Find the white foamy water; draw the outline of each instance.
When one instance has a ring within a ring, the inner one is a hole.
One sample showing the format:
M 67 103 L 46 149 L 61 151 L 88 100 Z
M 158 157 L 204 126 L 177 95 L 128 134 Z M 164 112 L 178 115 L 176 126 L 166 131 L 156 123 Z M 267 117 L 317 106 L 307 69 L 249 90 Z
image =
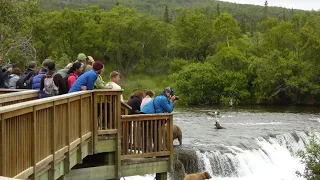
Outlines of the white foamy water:
M 183 132 L 184 142 L 182 149 L 190 150 L 194 148 L 196 154 L 193 158 L 198 159 L 198 170 L 191 169 L 186 163 L 185 167 L 189 167 L 189 171 L 208 171 L 213 178 L 211 179 L 226 180 L 302 180 L 303 178 L 297 177 L 296 171 L 303 172 L 304 166 L 296 155 L 297 152 L 305 149 L 305 144 L 307 144 L 311 133 L 315 132 L 320 132 L 320 121 L 319 114 L 305 113 L 301 113 L 276 112 L 250 111 L 241 110 L 235 111 L 221 111 L 220 120 L 221 125 L 227 129 L 219 130 L 214 129 L 214 120 L 216 119 L 211 112 L 217 111 L 214 109 L 187 109 L 181 110 L 174 116 L 174 123 L 180 126 Z M 126 177 L 125 180 L 153 180 L 156 174 L 151 174 L 153 175 Z M 320 140 L 320 134 L 316 133 L 316 137 Z M 195 162 L 193 159 L 189 162 Z
M 296 132 L 295 134 L 287 133 L 288 134 L 279 135 L 275 138 L 256 138 L 254 142 L 259 145 L 259 149 L 250 149 L 246 150 L 235 146 L 226 147 L 231 151 L 228 153 L 222 153 L 218 151 L 209 151 L 203 152 L 197 151 L 196 153 L 198 158 L 201 163 L 199 169 L 202 171 L 208 171 L 211 176 L 215 179 L 222 180 L 257 180 L 255 179 L 264 180 L 302 180 L 303 178 L 296 176 L 296 170 L 301 172 L 304 170 L 304 166 L 294 154 L 300 150 L 304 150 L 306 141 L 308 141 L 308 136 L 303 132 Z M 154 179 L 155 175 L 148 175 L 146 176 L 141 176 L 127 177 L 126 180 L 150 180 Z

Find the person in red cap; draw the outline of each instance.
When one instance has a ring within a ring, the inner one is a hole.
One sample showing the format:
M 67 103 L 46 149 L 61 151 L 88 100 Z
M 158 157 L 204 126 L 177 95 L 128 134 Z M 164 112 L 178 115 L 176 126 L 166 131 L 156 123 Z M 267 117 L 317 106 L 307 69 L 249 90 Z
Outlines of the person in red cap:
M 75 82 L 70 89 L 68 93 L 79 92 L 77 91 L 88 90 L 93 90 L 94 88 L 94 84 L 99 74 L 102 74 L 104 71 L 104 66 L 101 62 L 97 61 L 95 61 L 92 67 L 92 70 L 89 71 L 80 76 Z

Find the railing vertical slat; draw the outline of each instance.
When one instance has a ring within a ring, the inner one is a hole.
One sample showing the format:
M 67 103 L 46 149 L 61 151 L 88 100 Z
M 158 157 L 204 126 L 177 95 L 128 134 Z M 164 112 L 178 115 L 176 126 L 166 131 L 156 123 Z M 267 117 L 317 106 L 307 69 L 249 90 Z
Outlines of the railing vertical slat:
M 92 129 L 93 135 L 93 146 L 94 154 L 97 153 L 98 134 L 98 98 L 97 93 L 93 93 L 93 122 L 92 127 L 93 125 Z M 100 124 L 102 124 L 102 120 L 100 117 Z
M 174 155 L 172 139 L 173 141 L 173 118 L 172 114 L 169 118 L 169 126 L 168 130 L 169 128 L 169 133 L 168 144 L 170 153 L 169 164 L 169 172 L 172 172 L 173 170 L 173 161 Z
M 32 144 L 32 155 L 31 162 L 33 167 L 33 171 L 32 180 L 36 179 L 36 164 L 37 160 L 36 162 L 37 151 L 36 144 L 37 136 L 36 132 L 37 128 L 36 122 L 37 124 L 37 114 L 36 114 L 37 112 L 35 108 L 36 107 L 33 107 L 33 111 L 32 118 L 33 119 L 32 124 L 32 142 L 31 140 Z
M 66 141 L 68 148 L 68 150 L 66 154 L 66 157 L 64 165 L 64 172 L 65 174 L 69 173 L 70 167 L 70 135 L 71 137 L 70 129 L 71 113 L 70 114 L 71 108 L 71 104 L 70 99 L 68 99 L 67 106 L 68 112 L 66 126 Z
M 122 92 L 118 92 L 114 102 L 113 102 L 115 106 L 114 110 L 115 116 L 115 120 L 116 127 L 118 130 L 117 137 L 117 141 L 116 143 L 117 147 L 115 155 L 116 155 L 115 161 L 116 167 L 116 178 L 114 179 L 120 179 L 121 175 L 121 140 L 121 133 L 120 133 L 122 128 L 121 125 L 121 101 L 120 97 Z
M 80 96 L 79 109 L 80 112 L 76 112 L 76 113 L 80 113 L 80 117 L 79 122 L 80 120 L 79 127 L 79 132 L 78 136 L 80 139 L 79 149 L 78 152 L 79 152 L 78 155 L 78 163 L 82 163 L 82 154 L 83 150 L 82 149 L 83 145 L 83 141 L 82 136 L 83 132 L 81 131 L 83 131 L 83 127 L 82 127 L 84 123 L 84 116 L 83 111 L 84 113 L 82 105 L 84 104 L 82 103 L 83 99 L 82 96 Z
M 55 157 L 56 145 L 55 143 L 57 138 L 55 137 L 56 121 L 55 123 L 56 117 L 56 106 L 54 101 L 53 103 L 52 110 L 52 114 L 50 118 L 50 122 L 51 128 L 50 127 L 51 132 L 50 136 L 52 137 L 50 138 L 51 144 L 51 154 L 53 155 L 53 159 L 51 163 L 51 166 L 49 172 L 49 179 L 54 179 L 55 163 Z
M 5 171 L 6 165 L 6 147 L 5 143 L 6 145 L 5 138 L 6 138 L 5 133 L 6 135 L 5 128 L 5 120 L 1 114 L 0 117 L 0 122 L 1 120 L 0 125 L 1 125 L 0 127 L 1 129 L 0 134 L 1 132 L 0 141 L 1 141 L 0 148 L 0 165 L 1 163 L 0 171 L 0 175 L 6 176 L 4 175 L 6 175 Z

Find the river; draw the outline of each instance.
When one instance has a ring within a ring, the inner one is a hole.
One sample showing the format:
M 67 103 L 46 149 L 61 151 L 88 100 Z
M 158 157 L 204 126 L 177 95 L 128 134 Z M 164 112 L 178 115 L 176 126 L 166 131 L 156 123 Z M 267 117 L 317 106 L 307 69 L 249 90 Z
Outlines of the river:
M 296 176 L 296 171 L 303 171 L 304 166 L 296 155 L 297 152 L 304 149 L 311 135 L 314 133 L 319 137 L 320 127 L 320 108 L 302 107 L 238 107 L 236 108 L 198 107 L 196 108 L 183 108 L 175 109 L 174 119 L 174 123 L 182 128 L 183 136 L 183 145 L 180 147 L 175 147 L 175 152 L 174 173 L 170 175 L 170 179 L 178 180 L 183 179 L 185 174 L 203 171 L 207 170 L 214 179 L 227 180 L 252 180 L 257 179 L 264 180 L 292 180 L 303 179 Z M 221 125 L 227 129 L 220 130 L 214 129 L 215 119 L 214 112 L 219 110 L 220 114 L 218 117 Z M 149 180 L 153 179 L 154 175 L 148 175 L 144 177 L 138 176 L 126 178 L 127 179 L 144 179 Z M 173 144 L 178 144 L 176 139 Z

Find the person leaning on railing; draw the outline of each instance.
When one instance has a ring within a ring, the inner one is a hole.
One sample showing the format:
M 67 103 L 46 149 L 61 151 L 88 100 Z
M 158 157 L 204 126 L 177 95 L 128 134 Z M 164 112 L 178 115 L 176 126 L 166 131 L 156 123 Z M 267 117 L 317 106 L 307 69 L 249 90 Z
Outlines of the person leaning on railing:
M 170 113 L 173 111 L 174 105 L 174 104 L 176 101 L 174 94 L 173 89 L 169 87 L 168 87 L 164 89 L 163 93 L 157 96 L 152 100 L 147 103 L 141 110 L 141 113 L 144 114 L 164 113 Z M 169 98 L 169 102 L 168 100 Z
M 110 80 L 107 84 L 107 85 L 113 87 L 110 89 L 115 90 L 120 90 L 122 89 L 119 84 L 120 84 L 121 76 L 121 74 L 117 71 L 112 71 L 110 74 Z M 124 102 L 123 97 L 123 95 L 121 95 L 121 98 L 120 96 L 122 102 Z
M 149 90 L 145 92 L 145 96 L 146 95 L 143 99 L 141 103 L 140 108 L 141 109 L 149 102 L 154 98 L 155 93 L 153 91 Z
M 139 90 L 137 91 L 136 91 L 131 95 L 130 100 L 126 103 L 132 108 L 130 109 L 128 114 L 130 115 L 135 114 L 140 114 L 140 109 L 141 103 L 143 99 L 145 96 L 144 92 Z
M 99 74 L 102 74 L 104 71 L 104 66 L 101 62 L 97 61 L 93 64 L 93 69 L 87 72 L 80 76 L 79 77 L 75 82 L 70 89 L 68 93 L 79 92 L 77 91 L 88 90 L 93 90 L 94 88 L 94 84 Z

